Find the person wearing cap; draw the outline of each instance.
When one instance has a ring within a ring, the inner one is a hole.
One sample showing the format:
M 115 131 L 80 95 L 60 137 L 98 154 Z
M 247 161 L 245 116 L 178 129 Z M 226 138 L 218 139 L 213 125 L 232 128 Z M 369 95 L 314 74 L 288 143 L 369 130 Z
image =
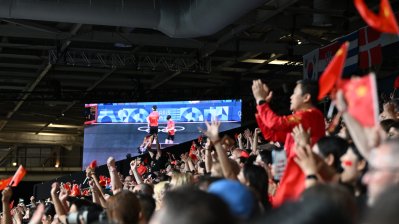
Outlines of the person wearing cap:
M 157 106 L 155 105 L 153 106 L 152 107 L 152 111 L 147 118 L 149 129 L 149 134 L 151 135 L 158 134 L 158 121 L 160 116 L 157 110 Z
M 259 209 L 256 201 L 255 196 L 251 190 L 244 185 L 237 181 L 224 179 L 213 182 L 208 189 L 208 193 L 214 194 L 223 200 L 227 204 L 229 208 L 231 213 L 237 218 L 242 221 L 247 221 L 254 217 L 259 211 Z

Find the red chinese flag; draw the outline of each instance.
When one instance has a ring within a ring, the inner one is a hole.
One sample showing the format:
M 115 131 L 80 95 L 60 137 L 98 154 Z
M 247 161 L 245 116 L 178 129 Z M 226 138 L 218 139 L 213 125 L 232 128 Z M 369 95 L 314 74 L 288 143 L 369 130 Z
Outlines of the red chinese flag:
M 97 167 L 97 162 L 98 161 L 94 160 L 90 163 L 89 167 L 93 169 Z
M 0 190 L 2 190 L 6 188 L 8 186 L 12 179 L 12 177 L 9 177 L 9 178 L 1 180 L 0 181 Z
M 284 173 L 283 177 L 281 180 L 275 195 L 274 194 L 272 203 L 273 207 L 277 207 L 281 206 L 284 202 L 289 201 L 294 201 L 298 200 L 301 194 L 305 189 L 305 176 L 303 173 L 302 169 L 298 166 L 294 160 L 294 157 L 289 157 L 287 160 L 287 164 Z M 290 149 L 293 150 L 295 149 Z
M 79 186 L 77 184 L 73 184 L 72 190 L 71 192 L 71 196 L 75 197 L 79 197 L 81 194 L 81 192 Z
M 364 2 L 364 0 L 354 0 L 355 7 L 356 7 L 359 13 L 365 22 L 371 27 L 381 32 L 397 34 L 399 34 L 399 30 L 398 25 L 396 21 L 395 16 L 388 0 L 381 0 L 379 14 L 377 15 L 367 7 L 367 6 Z
M 319 80 L 319 92 L 318 99 L 320 100 L 324 97 L 336 86 L 337 82 L 340 78 L 344 67 L 347 55 L 348 48 L 349 46 L 349 42 L 345 42 L 345 43 L 341 45 L 341 46 L 333 58 L 324 71 Z
M 378 102 L 376 82 L 374 73 L 370 73 L 369 75 L 363 77 L 359 77 L 353 78 L 347 81 L 342 82 L 342 88 L 348 107 L 348 113 L 352 116 L 362 125 L 366 127 L 370 127 L 375 126 L 378 122 Z
M 106 177 L 104 176 L 100 176 L 99 178 L 99 182 L 100 186 L 106 186 Z
M 10 183 L 13 187 L 16 187 L 21 181 L 26 174 L 26 170 L 25 169 L 21 164 L 18 169 L 14 175 Z

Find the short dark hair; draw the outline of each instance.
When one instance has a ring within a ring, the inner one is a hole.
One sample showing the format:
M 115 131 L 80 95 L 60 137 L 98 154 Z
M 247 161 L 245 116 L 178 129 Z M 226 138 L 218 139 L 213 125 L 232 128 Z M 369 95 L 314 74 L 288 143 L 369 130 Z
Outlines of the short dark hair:
M 345 140 L 339 137 L 335 136 L 326 136 L 324 137 L 323 137 L 316 143 L 319 149 L 319 150 L 323 157 L 327 157 L 331 153 L 334 157 L 334 163 L 333 165 L 336 170 L 341 173 L 342 171 L 341 163 L 340 158 L 343 154 L 345 154 L 349 146 L 349 143 Z
M 171 115 L 167 115 L 166 119 L 168 120 L 171 119 Z
M 395 122 L 395 120 L 393 119 L 387 119 L 380 121 L 380 125 L 385 132 L 388 133 L 390 128 L 391 128 L 392 124 L 396 123 Z
M 155 105 L 153 105 L 152 108 L 153 110 L 157 110 L 157 106 Z
M 399 121 L 396 121 L 392 123 L 389 127 L 388 132 L 389 130 L 389 129 L 393 128 L 399 130 Z
M 163 200 L 163 208 L 165 211 L 165 216 L 162 221 L 166 224 L 172 223 L 175 224 L 182 224 L 189 223 L 196 224 L 207 223 L 211 224 L 224 223 L 236 223 L 236 222 L 230 211 L 228 206 L 222 199 L 215 195 L 198 190 L 186 187 L 184 187 L 166 193 Z
M 316 81 L 308 80 L 300 80 L 296 83 L 299 84 L 300 84 L 301 90 L 302 95 L 307 94 L 309 94 L 312 105 L 316 106 L 318 102 L 318 98 L 319 88 L 318 84 Z

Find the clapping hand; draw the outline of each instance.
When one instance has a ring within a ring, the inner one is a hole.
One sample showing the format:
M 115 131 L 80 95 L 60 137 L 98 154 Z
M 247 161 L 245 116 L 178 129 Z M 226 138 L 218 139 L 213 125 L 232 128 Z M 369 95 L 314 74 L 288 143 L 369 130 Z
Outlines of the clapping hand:
M 273 93 L 266 84 L 262 83 L 263 82 L 259 79 L 253 81 L 252 89 L 253 95 L 257 103 L 258 102 L 261 100 L 265 100 L 266 102 L 270 102 L 272 98 Z

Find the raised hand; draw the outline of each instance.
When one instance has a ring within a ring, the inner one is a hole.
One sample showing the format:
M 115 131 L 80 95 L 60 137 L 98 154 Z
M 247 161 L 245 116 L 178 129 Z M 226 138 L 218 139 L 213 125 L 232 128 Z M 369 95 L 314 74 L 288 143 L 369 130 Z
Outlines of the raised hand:
M 107 164 L 109 171 L 116 171 L 115 159 L 113 157 L 109 157 L 107 160 Z
M 215 142 L 219 140 L 219 128 L 221 123 L 219 121 L 215 120 L 213 120 L 210 125 L 207 120 L 206 122 L 205 120 L 206 127 L 207 125 L 207 130 L 203 133 L 213 142 Z
M 37 224 L 41 223 L 41 219 L 44 213 L 45 208 L 43 204 L 39 204 L 39 206 L 38 206 L 33 214 L 32 218 L 30 219 L 29 224 Z
M 22 212 L 23 208 L 21 207 L 16 207 L 14 210 L 13 218 L 14 218 L 17 224 L 20 223 L 22 223 L 23 215 L 23 210 Z
M 54 182 L 51 186 L 51 191 L 49 192 L 53 195 L 57 195 L 58 191 L 60 190 L 60 186 L 58 182 Z
M 244 132 L 244 133 L 245 138 L 249 139 L 247 138 L 252 138 L 252 134 L 250 130 L 248 129 L 247 128 Z
M 5 202 L 9 203 L 11 199 L 12 195 L 12 191 L 11 187 L 7 187 L 3 190 L 2 195 L 2 201 Z
M 311 149 L 310 145 L 302 146 L 298 146 L 298 144 L 295 148 L 296 152 L 296 156 L 294 160 L 302 170 L 303 171 L 305 175 L 315 175 L 317 172 L 317 163 L 313 153 Z
M 300 124 L 293 128 L 292 135 L 294 138 L 296 144 L 300 146 L 302 146 L 309 145 L 310 143 L 311 130 L 309 129 L 306 131 L 304 130 L 302 125 Z
M 94 169 L 88 166 L 86 169 L 86 176 L 87 178 L 91 178 L 91 177 L 94 173 Z
M 261 100 L 265 100 L 266 102 L 270 102 L 272 98 L 272 93 L 266 84 L 262 83 L 262 82 L 259 78 L 258 80 L 254 80 L 252 86 L 252 91 L 256 102 L 259 102 Z
M 180 154 L 182 155 L 180 156 L 182 161 L 186 162 L 188 160 L 188 156 L 187 153 L 182 153 L 184 154 Z
M 137 161 L 136 160 L 132 160 L 130 163 L 131 170 L 132 169 L 136 169 L 137 163 Z
M 66 200 L 68 196 L 68 192 L 64 187 L 60 187 L 60 191 L 59 198 L 61 201 L 66 201 Z

